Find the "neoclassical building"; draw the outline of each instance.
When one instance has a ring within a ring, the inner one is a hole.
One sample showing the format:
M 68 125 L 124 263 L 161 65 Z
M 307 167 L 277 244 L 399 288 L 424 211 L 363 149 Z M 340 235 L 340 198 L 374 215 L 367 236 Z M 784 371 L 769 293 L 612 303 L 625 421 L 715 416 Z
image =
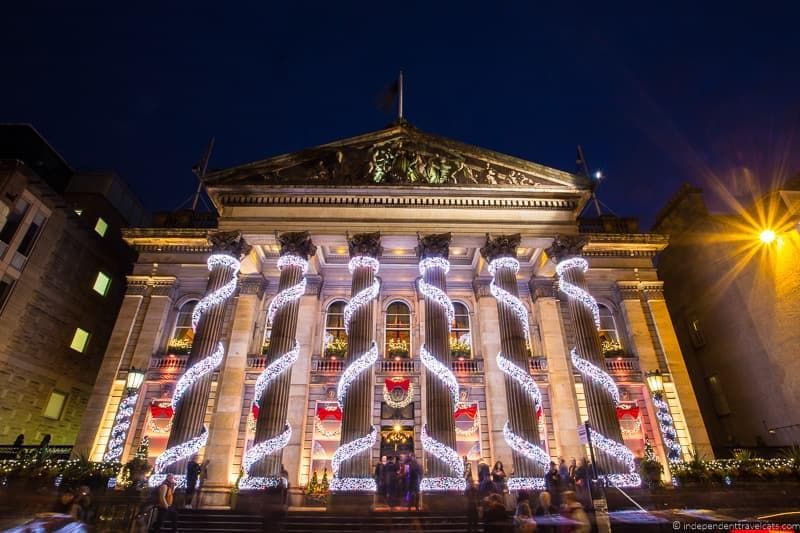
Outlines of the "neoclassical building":
M 634 483 L 635 462 L 649 440 L 663 462 L 686 455 L 692 446 L 709 453 L 708 438 L 654 268 L 653 256 L 667 246 L 667 236 L 641 233 L 625 222 L 577 220 L 590 195 L 590 179 L 425 133 L 402 123 L 373 133 L 209 174 L 204 182 L 219 215 L 217 228 L 158 227 L 126 231 L 125 239 L 140 253 L 75 447 L 92 449 L 92 458 L 127 459 L 146 435 L 157 475 L 185 472 L 185 459 L 193 453 L 211 462 L 202 500 L 207 506 L 225 506 L 234 483 L 245 489 L 272 487 L 283 473 L 295 489 L 326 470 L 335 494 L 375 490 L 370 475 L 380 456 L 417 455 L 424 467 L 423 492 L 461 490 L 467 469 L 477 476 L 477 463 L 503 461 L 512 487 L 537 487 L 549 459 L 587 457 L 578 429 L 588 419 L 601 472 L 618 485 Z M 125 391 L 127 370 L 145 367 L 146 379 L 138 390 Z M 653 395 L 644 378 L 647 371 L 660 371 L 664 389 Z

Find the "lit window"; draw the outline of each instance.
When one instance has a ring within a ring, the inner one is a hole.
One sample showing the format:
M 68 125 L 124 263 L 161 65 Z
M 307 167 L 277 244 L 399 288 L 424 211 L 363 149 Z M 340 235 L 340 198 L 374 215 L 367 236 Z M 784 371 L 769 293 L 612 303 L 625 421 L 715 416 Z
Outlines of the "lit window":
M 347 337 L 344 326 L 344 313 L 345 303 L 341 301 L 332 302 L 328 307 L 326 314 L 325 331 L 323 341 L 323 352 L 326 357 L 342 357 L 346 356 L 347 346 Z
M 386 312 L 385 343 L 385 356 L 391 358 L 406 358 L 410 357 L 411 351 L 411 316 L 409 307 L 405 303 L 397 301 L 390 304 Z
M 465 305 L 459 302 L 453 302 L 453 306 L 455 311 L 455 317 L 451 328 L 450 337 L 450 345 L 452 357 L 472 357 L 471 346 L 472 346 L 471 339 L 469 311 Z
M 57 391 L 52 391 L 49 398 L 46 406 L 43 412 L 43 417 L 55 420 L 59 420 L 62 415 L 64 406 L 66 402 L 67 396 L 65 393 Z
M 111 278 L 106 274 L 102 272 L 98 272 L 96 279 L 93 286 L 93 290 L 102 296 L 106 296 L 108 292 L 111 282 Z
M 108 228 L 108 225 L 106 221 L 102 218 L 98 218 L 97 222 L 94 229 L 96 233 L 97 233 L 101 236 L 105 235 Z
M 81 216 L 83 214 L 83 210 L 81 209 L 74 209 L 74 211 L 77 216 Z
M 90 334 L 86 331 L 81 328 L 76 328 L 70 347 L 74 350 L 78 352 L 83 353 L 85 350 L 89 340 Z
M 607 307 L 603 305 L 599 305 L 600 327 L 598 331 L 601 343 L 603 353 L 607 356 L 622 355 L 623 349 L 620 339 L 615 319 L 611 310 Z
M 190 353 L 194 337 L 194 331 L 192 327 L 192 314 L 197 303 L 196 299 L 184 303 L 178 312 L 172 337 L 168 345 L 168 352 L 174 355 L 187 355 Z

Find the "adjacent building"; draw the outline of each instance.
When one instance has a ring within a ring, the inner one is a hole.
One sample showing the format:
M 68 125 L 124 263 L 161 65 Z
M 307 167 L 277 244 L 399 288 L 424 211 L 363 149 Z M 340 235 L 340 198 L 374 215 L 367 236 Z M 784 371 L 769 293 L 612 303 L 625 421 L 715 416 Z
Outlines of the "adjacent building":
M 669 309 L 712 443 L 719 454 L 728 454 L 734 447 L 786 447 L 800 442 L 800 315 L 800 178 L 794 178 L 734 214 L 710 214 L 700 189 L 685 185 L 659 214 L 654 231 L 670 234 L 670 245 L 658 257 L 658 275 L 663 280 Z
M 622 449 L 597 460 L 621 485 L 650 440 L 663 462 L 672 452 L 685 457 L 695 447 L 710 454 L 709 439 L 652 260 L 669 245 L 666 235 L 640 232 L 635 220 L 609 218 L 578 221 L 592 189 L 588 178 L 425 133 L 402 123 L 377 132 L 209 174 L 204 183 L 219 215 L 217 227 L 180 223 L 180 216 L 162 220 L 159 226 L 124 230 L 123 236 L 139 254 L 76 442 L 96 459 L 111 456 L 125 461 L 144 437 L 149 437 L 152 460 L 160 457 L 156 474 L 185 472 L 185 459 L 194 454 L 211 461 L 202 504 L 227 506 L 231 486 L 269 486 L 285 469 L 293 489 L 326 472 L 335 489 L 369 488 L 373 465 L 382 455 L 399 456 L 414 452 L 424 463 L 428 486 L 457 487 L 467 468 L 477 477 L 477 463 L 501 460 L 520 487 L 541 481 L 543 461 L 525 443 L 542 450 L 545 458 L 586 456 L 578 429 L 585 420 Z M 659 370 L 664 378 L 663 407 L 655 407 L 643 373 Z M 674 421 L 672 451 L 667 450 L 656 409 L 668 409 Z M 137 391 L 125 391 L 130 367 L 148 369 L 145 381 Z
M 0 197 L 5 215 L 0 217 L 0 443 L 11 444 L 19 434 L 24 434 L 26 444 L 38 444 L 48 433 L 54 445 L 71 445 L 74 441 L 101 361 L 126 289 L 126 276 L 136 255 L 121 237 L 121 227 L 143 225 L 147 219 L 145 210 L 120 178 L 112 173 L 92 174 L 75 172 L 47 142 L 30 125 L 0 125 Z

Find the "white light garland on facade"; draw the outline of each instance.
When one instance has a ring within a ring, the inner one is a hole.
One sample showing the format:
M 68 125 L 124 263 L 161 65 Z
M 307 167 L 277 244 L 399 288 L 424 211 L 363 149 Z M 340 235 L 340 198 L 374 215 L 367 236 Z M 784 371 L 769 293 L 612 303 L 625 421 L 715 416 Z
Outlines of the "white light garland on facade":
M 257 379 L 254 390 L 254 403 L 260 407 L 260 399 L 270 383 L 276 379 L 297 361 L 299 353 L 299 343 L 295 341 L 293 348 L 270 363 Z
M 259 461 L 268 455 L 273 454 L 283 449 L 288 443 L 291 437 L 292 431 L 290 424 L 286 423 L 284 431 L 276 436 L 254 445 L 247 450 L 242 462 L 242 467 L 245 472 L 239 482 L 239 488 L 247 490 L 260 489 L 275 487 L 280 483 L 280 478 L 251 476 L 249 474 L 253 466 Z
M 114 425 L 112 429 L 104 458 L 105 462 L 118 462 L 122 455 L 127 434 L 131 424 L 131 419 L 138 396 L 138 393 L 125 397 L 121 402 L 114 421 Z
M 399 409 L 405 407 L 410 404 L 413 399 L 413 382 L 409 382 L 408 389 L 405 396 L 402 400 L 398 401 L 394 400 L 391 393 L 384 382 L 383 390 L 383 398 L 385 403 L 391 407 L 395 409 Z
M 580 257 L 571 257 L 558 263 L 556 267 L 556 271 L 559 277 L 559 289 L 566 294 L 578 300 L 586 306 L 592 312 L 594 321 L 597 328 L 600 328 L 599 308 L 595 298 L 590 295 L 587 291 L 565 280 L 563 276 L 567 269 L 577 268 L 585 273 L 588 269 L 588 262 L 584 259 Z
M 380 282 L 376 277 L 370 286 L 360 291 L 349 300 L 344 309 L 343 313 L 345 329 L 345 333 L 349 335 L 350 324 L 354 316 L 356 311 L 378 297 L 380 290 Z
M 527 309 L 518 297 L 503 289 L 496 284 L 496 271 L 500 268 L 508 268 L 512 269 L 515 275 L 519 271 L 520 265 L 517 259 L 510 257 L 497 257 L 489 263 L 488 270 L 493 277 L 490 283 L 490 292 L 497 300 L 505 304 L 509 307 L 520 322 L 526 341 L 529 339 L 530 332 Z
M 528 372 L 526 372 L 517 365 L 503 355 L 502 352 L 498 352 L 496 359 L 497 359 L 498 367 L 520 385 L 523 390 L 529 395 L 533 402 L 535 407 L 542 404 L 541 393 L 538 386 Z
M 612 377 L 607 373 L 592 363 L 580 356 L 577 352 L 576 348 L 573 348 L 570 353 L 573 366 L 585 377 L 601 385 L 612 398 L 614 405 L 620 404 L 620 395 L 618 387 Z
M 299 267 L 301 270 L 302 278 L 298 283 L 279 292 L 273 299 L 268 307 L 267 320 L 268 324 L 272 324 L 276 313 L 285 306 L 290 303 L 297 300 L 305 294 L 307 282 L 305 275 L 308 269 L 308 261 L 301 257 L 293 254 L 281 255 L 277 262 L 277 266 L 280 272 L 288 267 Z
M 369 349 L 353 361 L 344 371 L 338 383 L 337 390 L 337 400 L 340 407 L 344 410 L 344 402 L 347 392 L 353 383 L 361 373 L 368 370 L 377 360 L 379 355 L 376 343 L 373 341 Z
M 447 317 L 448 333 L 455 319 L 455 311 L 452 302 L 445 292 L 439 288 L 424 281 L 424 275 L 428 268 L 442 268 L 445 274 L 449 273 L 450 263 L 446 259 L 439 257 L 432 257 L 422 259 L 419 264 L 419 271 L 423 278 L 419 279 L 418 286 L 420 291 L 425 297 L 430 299 L 438 305 L 443 308 Z
M 334 477 L 330 484 L 330 490 L 335 492 L 362 491 L 374 492 L 378 489 L 374 478 L 340 478 L 338 475 L 342 463 L 358 454 L 371 450 L 377 440 L 378 432 L 378 428 L 373 426 L 371 431 L 368 435 L 361 437 L 342 445 L 335 451 L 331 461 L 331 466 Z
M 654 406 L 656 407 L 656 416 L 658 420 L 663 440 L 667 449 L 667 454 L 669 461 L 680 461 L 682 454 L 681 446 L 677 441 L 677 434 L 675 430 L 674 421 L 670 413 L 668 404 L 660 394 L 653 394 L 652 397 Z
M 444 444 L 430 436 L 427 429 L 427 424 L 422 426 L 421 435 L 422 445 L 424 451 L 430 454 L 440 461 L 450 469 L 454 476 L 450 477 L 427 477 L 421 480 L 420 486 L 420 490 L 424 492 L 437 491 L 458 490 L 462 491 L 466 489 L 466 483 L 464 477 L 464 464 L 457 451 Z
M 155 464 L 154 472 L 148 480 L 149 487 L 155 487 L 161 484 L 166 477 L 164 470 L 166 467 L 180 460 L 186 459 L 198 453 L 200 449 L 206 445 L 208 438 L 208 430 L 204 427 L 200 435 L 185 442 L 167 449 L 156 459 Z M 186 476 L 181 474 L 174 474 L 176 487 L 185 487 L 186 480 Z
M 593 445 L 617 461 L 624 464 L 630 472 L 626 474 L 611 474 L 599 477 L 606 479 L 610 485 L 620 487 L 636 487 L 641 485 L 641 478 L 636 472 L 636 467 L 633 453 L 624 445 L 608 438 L 598 432 L 590 427 L 590 433 Z
M 221 364 L 225 351 L 224 346 L 222 341 L 220 341 L 215 351 L 209 356 L 199 361 L 191 367 L 180 377 L 176 383 L 174 392 L 171 401 L 172 409 L 176 409 L 180 400 L 189 389 L 195 383 L 204 376 L 212 372 Z
M 454 408 L 459 403 L 460 397 L 458 381 L 455 375 L 451 370 L 432 355 L 424 345 L 420 348 L 420 358 L 427 369 L 447 386 L 452 398 Z
M 223 302 L 232 296 L 237 286 L 238 281 L 237 277 L 240 269 L 240 261 L 230 255 L 224 254 L 214 254 L 209 257 L 207 261 L 208 270 L 210 271 L 216 266 L 223 266 L 232 269 L 232 278 L 224 285 L 211 293 L 206 295 L 196 304 L 192 314 L 192 328 L 195 330 L 200 319 L 203 314 L 212 307 Z
M 325 428 L 322 420 L 320 420 L 315 414 L 314 426 L 317 434 L 325 438 L 332 438 L 337 437 L 341 435 L 341 428 L 339 424 L 334 430 L 330 431 Z

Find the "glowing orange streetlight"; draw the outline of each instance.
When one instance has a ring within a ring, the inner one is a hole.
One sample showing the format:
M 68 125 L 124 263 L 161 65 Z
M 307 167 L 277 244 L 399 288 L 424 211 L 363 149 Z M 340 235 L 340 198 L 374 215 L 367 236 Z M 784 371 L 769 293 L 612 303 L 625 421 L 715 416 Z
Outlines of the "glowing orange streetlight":
M 760 241 L 765 244 L 770 244 L 774 242 L 776 238 L 776 234 L 774 230 L 770 229 L 765 229 L 759 233 L 759 237 Z

